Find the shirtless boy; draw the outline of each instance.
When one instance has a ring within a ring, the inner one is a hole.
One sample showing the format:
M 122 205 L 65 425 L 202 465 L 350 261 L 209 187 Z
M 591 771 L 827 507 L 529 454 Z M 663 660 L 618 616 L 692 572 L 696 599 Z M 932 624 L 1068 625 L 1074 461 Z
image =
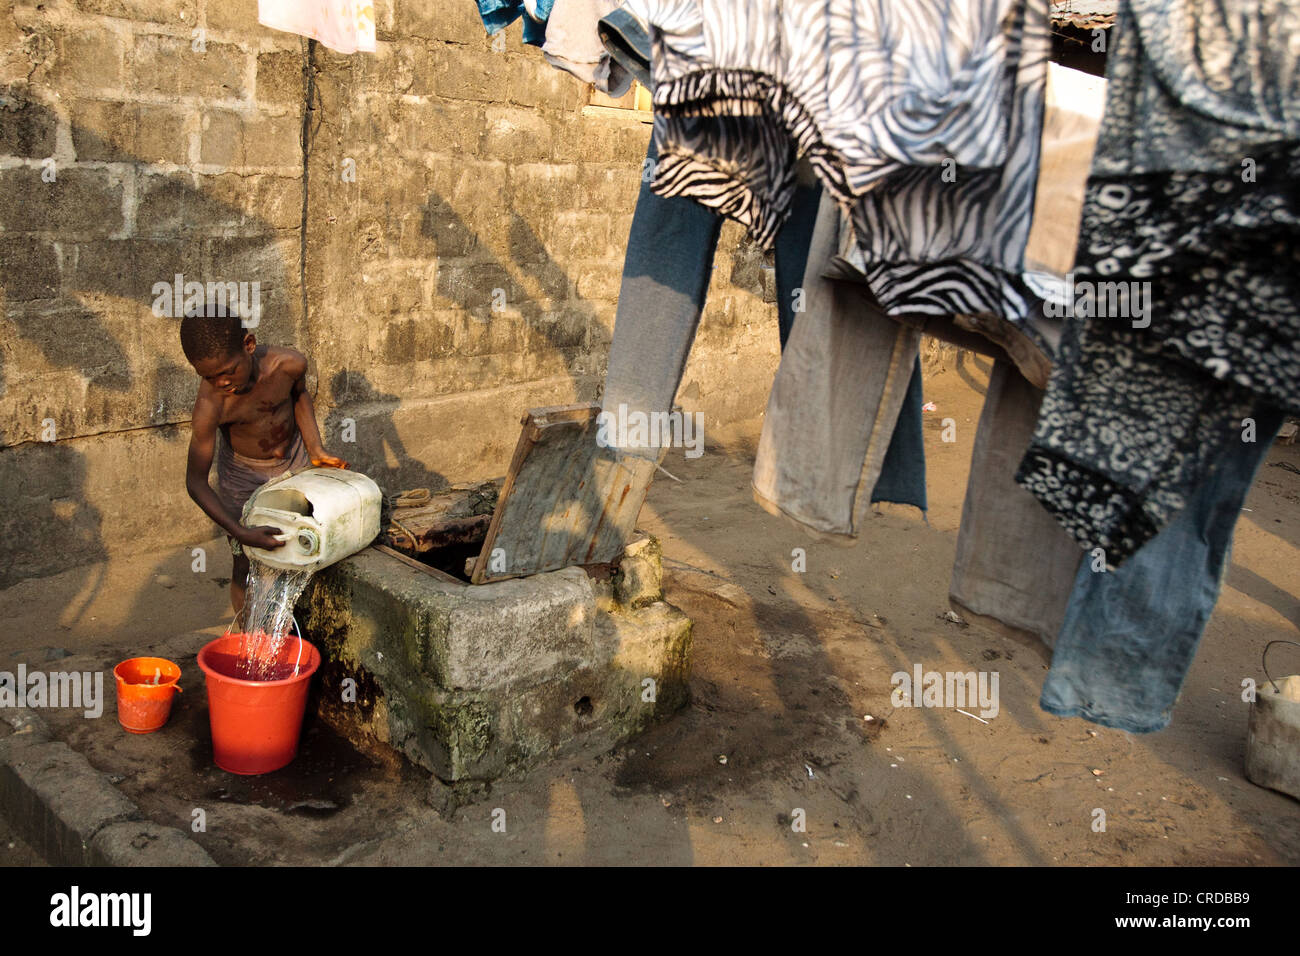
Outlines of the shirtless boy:
M 345 468 L 347 463 L 324 452 L 311 399 L 305 387 L 306 357 L 292 348 L 259 345 L 237 315 L 219 316 L 190 315 L 181 320 L 180 338 L 184 354 L 201 378 L 194 408 L 186 478 L 187 493 L 227 533 L 234 556 L 230 596 L 236 614 L 243 608 L 249 564 L 243 546 L 274 550 L 284 544 L 274 537 L 281 530 L 270 526 L 244 527 L 241 523 L 244 504 L 259 485 L 287 470 L 297 470 L 312 465 Z M 207 481 L 215 450 L 217 465 L 217 491 Z

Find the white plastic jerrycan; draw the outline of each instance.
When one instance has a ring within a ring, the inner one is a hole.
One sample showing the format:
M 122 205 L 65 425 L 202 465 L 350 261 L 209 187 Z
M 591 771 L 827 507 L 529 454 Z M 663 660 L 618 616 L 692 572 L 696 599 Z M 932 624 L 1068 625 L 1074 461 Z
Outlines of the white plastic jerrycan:
M 382 493 L 374 481 L 359 472 L 327 467 L 316 467 L 272 479 L 255 491 L 244 508 L 243 522 L 246 527 L 271 526 L 279 528 L 285 546 L 272 550 L 245 548 L 250 557 L 268 566 L 289 570 L 318 570 L 334 563 L 369 545 L 379 535 Z

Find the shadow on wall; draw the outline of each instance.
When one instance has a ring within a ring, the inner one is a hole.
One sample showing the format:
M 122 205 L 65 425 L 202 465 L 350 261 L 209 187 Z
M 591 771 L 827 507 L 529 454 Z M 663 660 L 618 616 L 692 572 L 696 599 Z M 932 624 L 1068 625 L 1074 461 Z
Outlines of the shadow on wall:
M 161 456 L 159 474 L 183 487 L 185 431 L 169 426 L 188 423 L 198 380 L 182 356 L 175 319 L 154 314 L 154 284 L 175 279 L 257 281 L 261 287 L 261 336 L 276 342 L 302 331 L 289 265 L 281 258 L 286 229 L 196 188 L 193 174 L 156 172 L 152 163 L 123 149 L 111 136 L 73 123 L 70 132 L 77 160 L 58 164 L 52 183 L 42 177 L 45 159 L 56 154 L 55 132 L 62 120 L 25 85 L 0 86 L 0 152 L 27 161 L 0 171 L 0 300 L 5 347 L 0 353 L 0 408 L 6 409 L 0 433 L 0 499 L 5 501 L 0 548 L 0 586 L 105 558 L 111 543 L 137 550 L 176 542 L 161 529 L 156 540 L 108 541 L 120 512 L 135 505 L 119 494 L 122 474 L 98 475 L 75 441 L 120 431 L 148 429 Z M 134 223 L 124 214 L 124 180 L 135 181 Z M 123 139 L 135 132 L 124 125 Z
M 483 337 L 494 337 L 495 343 L 529 353 L 549 349 L 562 357 L 576 394 L 583 395 L 586 384 L 582 378 L 592 372 L 579 362 L 583 354 L 600 354 L 609 349 L 610 337 L 591 303 L 575 298 L 576 282 L 552 256 L 527 220 L 511 209 L 508 236 L 508 261 L 496 256 L 472 267 L 475 281 L 463 281 L 463 275 L 452 270 L 439 270 L 436 293 L 464 310 L 469 320 L 483 323 Z M 424 206 L 421 233 L 435 242 L 466 246 L 476 234 L 443 196 L 431 193 Z M 512 328 L 508 342 L 502 327 L 514 313 L 524 321 L 516 336 Z M 493 311 L 492 290 L 503 291 L 505 312 Z
M 0 555 L 0 589 L 28 577 L 38 576 L 69 567 L 100 561 L 107 556 L 101 533 L 101 512 L 87 500 L 87 466 L 84 456 L 64 443 L 32 443 L 20 448 L 0 447 L 0 494 L 7 500 L 0 519 Z M 102 578 L 101 568 L 86 600 L 92 600 Z
M 413 329 L 393 329 L 389 347 L 400 349 L 413 362 L 461 351 L 466 355 L 493 353 L 536 356 L 543 366 L 558 358 L 576 396 L 590 397 L 592 373 L 583 363 L 584 356 L 608 350 L 609 337 L 592 304 L 571 297 L 576 282 L 554 258 L 526 220 L 511 209 L 509 231 L 509 258 L 494 256 L 471 266 L 472 280 L 452 270 L 439 270 L 437 293 L 461 310 L 464 334 L 448 334 L 432 342 L 429 354 L 415 354 L 419 343 L 426 340 Z M 324 424 L 325 446 L 377 481 L 388 494 L 414 488 L 444 489 L 449 483 L 447 476 L 410 454 L 394 418 L 403 403 L 401 396 L 380 391 L 362 371 L 341 368 L 329 378 L 329 407 Z M 476 244 L 476 233 L 442 195 L 430 194 L 423 209 L 422 234 L 438 243 L 464 249 Z M 513 427 L 528 409 L 497 407 L 488 413 L 501 416 Z M 505 311 L 493 311 L 492 289 L 504 291 Z M 508 448 L 513 451 L 514 435 L 508 439 Z
M 330 385 L 331 408 L 326 416 L 325 433 L 330 436 L 327 446 L 349 462 L 349 468 L 363 472 L 379 483 L 388 494 L 421 487 L 437 490 L 447 486 L 446 477 L 409 455 L 392 415 L 402 404 L 398 396 L 381 392 L 360 372 L 342 370 L 333 375 Z

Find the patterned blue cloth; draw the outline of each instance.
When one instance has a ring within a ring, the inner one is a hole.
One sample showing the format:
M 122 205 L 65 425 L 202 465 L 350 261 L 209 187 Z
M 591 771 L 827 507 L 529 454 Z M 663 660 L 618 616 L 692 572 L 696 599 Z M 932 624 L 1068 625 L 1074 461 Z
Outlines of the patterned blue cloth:
M 537 0 L 534 7 L 535 15 L 528 11 L 523 0 L 477 0 L 477 5 L 484 24 L 489 34 L 495 34 L 509 25 L 522 16 L 524 20 L 523 31 L 523 43 L 540 47 L 545 43 L 546 22 L 549 18 L 554 0 Z
M 1217 601 L 1235 527 L 1243 502 L 1284 418 L 1279 410 L 1261 407 L 1255 411 L 1256 433 L 1253 444 L 1240 441 L 1240 432 L 1217 449 L 1216 466 L 1175 519 L 1115 571 L 1092 571 L 1093 559 L 1086 555 L 1079 569 L 1039 704 L 1044 710 L 1062 716 L 1077 716 L 1103 725 L 1141 734 L 1165 728 L 1204 631 Z

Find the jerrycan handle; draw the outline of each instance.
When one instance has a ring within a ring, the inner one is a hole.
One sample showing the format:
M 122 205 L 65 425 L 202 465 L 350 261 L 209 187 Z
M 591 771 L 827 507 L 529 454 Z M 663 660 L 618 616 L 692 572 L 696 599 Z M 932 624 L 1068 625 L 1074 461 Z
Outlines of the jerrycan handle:
M 295 531 L 285 532 L 272 537 L 287 544 L 297 537 L 298 546 L 306 553 L 311 554 L 317 550 L 318 542 L 317 534 L 310 529 L 305 528 Z

